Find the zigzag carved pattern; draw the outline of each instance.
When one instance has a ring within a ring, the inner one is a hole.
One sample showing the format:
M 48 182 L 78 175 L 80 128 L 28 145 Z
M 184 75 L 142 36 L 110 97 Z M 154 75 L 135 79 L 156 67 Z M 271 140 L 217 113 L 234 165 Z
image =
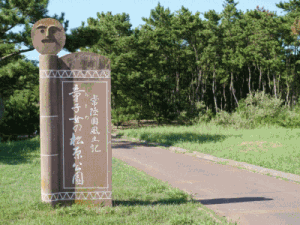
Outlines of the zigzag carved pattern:
M 42 200 L 49 202 L 47 201 L 53 202 L 51 201 L 66 200 L 90 200 L 107 199 L 111 199 L 112 192 L 110 191 L 103 191 L 99 192 L 61 192 L 49 194 L 43 194 L 42 192 Z
M 40 78 L 110 78 L 110 70 L 40 70 Z

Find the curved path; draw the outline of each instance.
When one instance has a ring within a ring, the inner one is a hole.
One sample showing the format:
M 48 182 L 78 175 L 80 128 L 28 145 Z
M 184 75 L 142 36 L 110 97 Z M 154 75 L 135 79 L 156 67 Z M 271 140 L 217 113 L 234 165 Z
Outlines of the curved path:
M 112 156 L 121 160 L 136 168 L 144 171 L 151 176 L 161 180 L 166 181 L 172 186 L 185 191 L 190 194 L 195 194 L 194 198 L 206 207 L 212 210 L 217 214 L 226 217 L 228 221 L 234 222 L 244 225 L 263 225 L 270 224 L 274 225 L 295 224 L 300 224 L 300 184 L 295 182 L 300 182 L 300 176 L 285 173 L 231 160 L 219 158 L 195 152 L 193 153 L 185 153 L 186 150 L 172 147 L 167 149 L 159 147 L 159 144 L 136 141 L 130 138 L 120 139 L 112 135 Z M 228 161 L 230 164 L 222 165 L 217 162 Z M 275 178 L 277 176 L 288 179 L 286 180 Z M 239 166 L 246 169 L 240 169 L 236 167 Z M 270 176 L 265 175 L 268 172 Z

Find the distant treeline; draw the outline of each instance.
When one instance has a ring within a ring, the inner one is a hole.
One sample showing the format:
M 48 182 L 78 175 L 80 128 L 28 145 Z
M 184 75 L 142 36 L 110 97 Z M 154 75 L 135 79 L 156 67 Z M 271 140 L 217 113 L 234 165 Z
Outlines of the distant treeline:
M 300 29 L 300 6 L 297 2 L 275 4 L 288 13 L 284 16 L 278 16 L 274 13 L 258 8 L 242 12 L 237 10 L 235 0 L 225 0 L 224 8 L 220 15 L 213 10 L 204 13 L 205 20 L 200 19 L 198 11 L 194 16 L 188 9 L 183 7 L 175 13 L 170 13 L 170 9 L 165 9 L 158 3 L 157 7 L 151 11 L 149 18 L 142 18 L 145 24 L 132 30 L 128 14 L 97 13 L 97 18 L 87 18 L 87 24 L 71 30 L 71 34 L 67 34 L 65 49 L 71 52 L 84 51 L 98 53 L 111 59 L 112 120 L 117 122 L 135 119 L 154 119 L 158 121 L 176 119 L 183 110 L 192 113 L 195 109 L 197 104 L 201 102 L 214 113 L 223 110 L 227 112 L 233 112 L 239 105 L 240 100 L 246 98 L 248 94 L 258 91 L 262 91 L 276 98 L 284 99 L 284 105 L 293 107 L 300 97 L 299 58 L 297 48 L 292 52 L 291 47 L 299 45 L 298 37 Z M 31 27 L 38 20 L 45 17 L 45 12 L 36 13 L 36 8 L 26 10 L 28 20 L 17 20 L 12 16 L 2 23 L 1 41 L 0 46 L 6 51 L 0 51 L 0 94 L 8 102 L 10 97 L 17 94 L 16 90 L 22 91 L 26 89 L 31 91 L 27 98 L 31 105 L 38 107 L 38 70 L 34 63 L 27 61 L 15 52 L 15 44 L 24 41 L 29 51 L 33 49 L 30 36 Z M 7 33 L 10 29 L 10 24 L 14 25 L 24 23 L 27 27 L 22 35 L 13 37 Z M 68 21 L 64 22 L 64 14 L 60 17 L 51 17 L 60 20 L 67 31 Z M 20 3 L 19 10 L 25 13 L 25 9 Z M 38 115 L 34 118 L 35 124 L 38 119 Z M 25 103 L 22 112 L 26 111 Z M 37 113 L 36 108 L 30 107 Z M 14 107 L 11 102 L 10 107 Z

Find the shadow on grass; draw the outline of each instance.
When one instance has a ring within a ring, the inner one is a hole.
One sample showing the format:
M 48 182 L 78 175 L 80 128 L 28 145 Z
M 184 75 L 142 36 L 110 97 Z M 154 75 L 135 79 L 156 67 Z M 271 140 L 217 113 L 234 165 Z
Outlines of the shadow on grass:
M 133 201 L 127 200 L 129 201 L 123 201 L 113 200 L 113 206 L 117 206 L 121 205 L 124 206 L 145 205 L 159 205 L 184 204 L 188 202 L 198 202 L 204 205 L 227 204 L 234 203 L 250 202 L 263 201 L 268 201 L 273 200 L 272 198 L 258 197 L 242 197 L 240 198 L 222 198 L 216 199 L 198 200 L 192 199 L 194 200 L 187 200 L 183 198 L 179 199 L 169 199 L 157 201 L 139 201 L 135 200 Z
M 33 156 L 29 154 L 33 152 L 40 148 L 40 142 L 39 137 L 35 137 L 31 139 L 2 143 L 0 141 L 0 163 L 10 165 L 15 165 L 27 163 L 30 163 L 33 158 Z
M 113 146 L 115 148 L 132 148 L 135 146 L 162 146 L 169 147 L 181 142 L 187 142 L 201 144 L 214 142 L 215 143 L 224 141 L 226 138 L 234 136 L 237 137 L 242 137 L 242 135 L 220 135 L 202 134 L 198 134 L 189 132 L 175 133 L 171 132 L 167 134 L 154 133 L 146 132 L 141 132 L 139 135 L 139 139 L 151 142 L 153 142 L 158 141 L 162 143 L 155 145 L 148 143 L 141 143 L 125 141 L 118 141 L 118 144 L 114 144 Z M 126 139 L 126 135 L 125 137 L 122 133 L 113 137 L 115 140 L 120 139 L 124 136 L 125 140 Z

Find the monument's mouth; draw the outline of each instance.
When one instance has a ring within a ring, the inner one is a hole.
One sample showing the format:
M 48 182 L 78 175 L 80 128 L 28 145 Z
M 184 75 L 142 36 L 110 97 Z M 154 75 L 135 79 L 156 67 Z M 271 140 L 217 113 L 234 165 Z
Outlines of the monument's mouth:
M 43 41 L 42 39 L 42 43 L 50 43 L 55 42 L 53 40 L 49 39 L 44 39 Z

